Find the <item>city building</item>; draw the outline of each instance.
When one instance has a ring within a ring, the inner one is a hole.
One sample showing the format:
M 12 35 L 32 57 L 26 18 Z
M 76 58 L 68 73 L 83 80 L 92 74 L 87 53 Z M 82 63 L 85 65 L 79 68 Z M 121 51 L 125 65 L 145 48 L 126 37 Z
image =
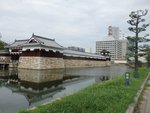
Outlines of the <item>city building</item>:
M 85 48 L 85 52 L 92 53 L 92 48 Z
M 127 49 L 128 41 L 125 39 L 121 39 L 123 40 L 120 40 L 122 44 L 122 59 L 126 59 Z
M 109 26 L 108 29 L 108 36 L 113 36 L 115 38 L 113 39 L 119 40 L 120 36 L 120 32 L 119 27 L 117 27 Z
M 85 49 L 80 47 L 70 46 L 69 45 L 68 49 L 71 50 L 83 52 L 85 52 Z
M 111 56 L 111 60 L 125 60 L 126 58 L 127 44 L 127 40 L 125 39 L 120 39 L 119 30 L 119 29 L 120 28 L 116 27 L 109 26 L 108 31 L 108 36 L 104 37 L 104 39 L 100 41 L 96 41 L 96 54 L 102 54 L 100 53 L 104 50 L 111 52 L 108 54 Z
M 110 55 L 112 60 L 115 60 L 122 59 L 122 42 L 119 40 L 114 39 L 112 36 L 109 36 L 104 39 L 106 40 L 100 41 L 96 41 L 96 52 L 97 54 L 101 54 L 101 51 L 106 50 L 110 52 L 110 54 L 108 55 Z

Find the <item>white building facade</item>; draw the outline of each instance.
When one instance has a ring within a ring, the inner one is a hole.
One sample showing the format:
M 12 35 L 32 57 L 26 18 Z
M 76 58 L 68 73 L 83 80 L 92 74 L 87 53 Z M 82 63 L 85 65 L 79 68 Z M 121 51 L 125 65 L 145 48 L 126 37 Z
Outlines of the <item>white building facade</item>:
M 100 41 L 96 41 L 96 54 L 101 54 L 101 52 L 102 50 L 106 50 L 110 52 L 109 56 L 110 55 L 111 56 L 111 60 L 124 60 L 126 59 L 127 45 L 127 40 L 117 40 L 112 37 L 113 36 L 109 36 L 104 39 L 106 40 Z

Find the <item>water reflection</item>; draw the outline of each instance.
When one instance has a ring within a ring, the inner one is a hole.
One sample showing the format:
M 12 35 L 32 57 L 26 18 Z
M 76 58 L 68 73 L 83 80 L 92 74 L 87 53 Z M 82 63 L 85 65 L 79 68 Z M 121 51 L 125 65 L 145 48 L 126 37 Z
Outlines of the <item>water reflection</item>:
M 32 70 L 22 69 L 18 69 L 18 78 L 22 81 L 30 82 L 35 83 L 42 83 L 52 81 L 62 80 L 64 72 L 64 69 L 54 70 Z
M 113 65 L 115 66 L 108 67 L 104 67 L 98 68 L 100 67 L 91 68 L 87 68 L 73 69 L 68 69 L 67 68 L 66 73 L 71 75 L 73 74 L 75 75 L 86 76 L 117 76 L 127 71 L 129 71 L 129 67 L 125 65 Z
M 38 105 L 47 102 L 51 101 L 64 96 L 69 95 L 93 83 L 106 80 L 111 79 L 112 75 L 119 75 L 122 73 L 126 72 L 129 68 L 126 66 L 112 66 L 114 67 L 96 68 L 90 68 L 72 69 L 66 70 L 62 69 L 50 70 L 35 70 L 15 69 L 10 69 L 6 71 L 0 71 L 0 112 L 7 113 L 14 113 L 20 110 L 20 109 L 24 109 Z

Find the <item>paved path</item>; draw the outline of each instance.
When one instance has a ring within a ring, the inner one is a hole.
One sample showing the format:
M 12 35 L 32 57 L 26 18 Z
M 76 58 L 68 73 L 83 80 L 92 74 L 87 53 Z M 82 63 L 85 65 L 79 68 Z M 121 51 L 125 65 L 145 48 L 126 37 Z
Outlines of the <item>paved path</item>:
M 139 113 L 150 113 L 150 76 L 149 79 L 147 82 L 146 87 L 143 93 L 141 103 L 140 101 L 139 108 Z

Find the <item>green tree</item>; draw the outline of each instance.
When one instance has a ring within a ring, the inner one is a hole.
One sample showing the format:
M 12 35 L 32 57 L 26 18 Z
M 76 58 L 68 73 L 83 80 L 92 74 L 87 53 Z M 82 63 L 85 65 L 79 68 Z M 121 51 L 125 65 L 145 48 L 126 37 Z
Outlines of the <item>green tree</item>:
M 144 52 L 140 54 L 142 55 L 140 56 L 145 56 L 147 63 L 147 67 L 150 67 L 150 45 L 144 44 L 145 45 L 141 45 L 140 51 Z
M 149 50 L 146 57 L 147 63 L 147 67 L 150 67 L 150 50 Z
M 5 43 L 1 41 L 0 42 L 0 50 L 4 49 Z
M 148 24 L 142 24 L 140 23 L 145 22 L 145 19 L 143 17 L 147 15 L 148 11 L 149 10 L 139 10 L 135 11 L 132 11 L 129 16 L 130 18 L 131 19 L 126 22 L 132 26 L 128 28 L 129 30 L 130 31 L 134 33 L 134 36 L 131 36 L 127 37 L 128 40 L 134 42 L 133 47 L 132 45 L 132 50 L 134 53 L 134 60 L 135 58 L 134 67 L 134 77 L 138 77 L 139 76 L 138 69 L 138 52 L 139 48 L 138 47 L 138 43 L 146 40 L 146 36 L 142 37 L 139 37 L 139 34 L 144 31 L 146 31 L 146 28 L 150 25 Z
M 146 53 L 147 66 L 148 67 L 150 67 L 150 48 L 148 46 Z

